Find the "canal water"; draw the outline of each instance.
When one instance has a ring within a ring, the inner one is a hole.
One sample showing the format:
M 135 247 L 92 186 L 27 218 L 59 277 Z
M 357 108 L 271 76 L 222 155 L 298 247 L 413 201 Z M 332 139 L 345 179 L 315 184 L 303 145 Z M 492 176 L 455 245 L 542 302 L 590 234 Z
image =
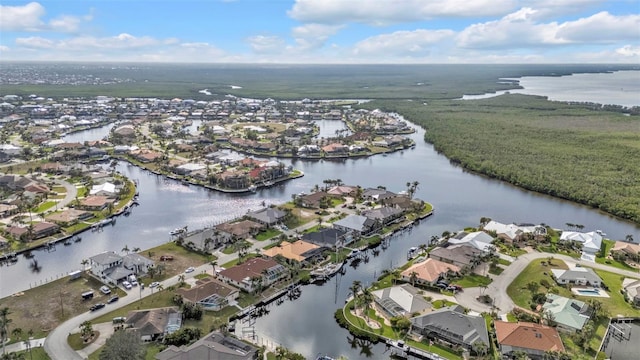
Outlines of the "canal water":
M 129 217 L 118 217 L 115 226 L 107 226 L 100 232 L 88 231 L 82 234 L 82 241 L 68 246 L 58 245 L 53 252 L 39 251 L 34 252 L 39 269 L 35 271 L 30 260 L 22 258 L 14 265 L 0 267 L 0 298 L 24 290 L 81 268 L 81 261 L 100 252 L 111 250 L 118 252 L 124 247 L 145 249 L 167 242 L 172 229 L 184 226 L 195 229 L 233 218 L 260 207 L 262 202 L 277 204 L 290 201 L 292 194 L 310 191 L 315 184 L 323 185 L 323 179 L 341 179 L 344 183 L 366 187 L 385 186 L 392 191 L 405 191 L 407 182 L 419 181 L 419 186 L 415 196 L 432 203 L 436 213 L 408 231 L 392 239 L 389 247 L 356 268 L 348 267 L 345 275 L 321 286 L 313 285 L 303 287 L 300 299 L 269 307 L 269 314 L 257 319 L 255 324 L 243 324 L 247 331 L 253 326 L 261 341 L 284 345 L 311 358 L 320 353 L 336 356 L 344 355 L 351 359 L 367 358 L 370 351 L 374 358 L 388 358 L 383 345 L 372 346 L 349 341 L 348 333 L 337 326 L 333 318 L 334 310 L 343 305 L 350 285 L 356 280 L 369 285 L 383 269 L 396 266 L 404 262 L 408 248 L 427 242 L 432 235 L 478 225 L 480 217 L 488 217 L 501 222 L 517 222 L 544 223 L 561 229 L 566 223 L 583 224 L 586 231 L 601 229 L 612 239 L 623 239 L 628 233 L 640 240 L 640 227 L 611 217 L 599 211 L 565 201 L 519 189 L 508 184 L 467 172 L 454 165 L 423 141 L 424 131 L 419 128 L 415 134 L 410 135 L 416 142 L 416 148 L 383 156 L 335 161 L 284 160 L 305 173 L 304 177 L 253 194 L 237 195 L 220 193 L 166 179 L 122 162 L 117 167 L 118 171 L 139 182 L 140 206 L 134 208 Z M 67 135 L 66 141 L 97 140 L 107 135 L 108 127 Z

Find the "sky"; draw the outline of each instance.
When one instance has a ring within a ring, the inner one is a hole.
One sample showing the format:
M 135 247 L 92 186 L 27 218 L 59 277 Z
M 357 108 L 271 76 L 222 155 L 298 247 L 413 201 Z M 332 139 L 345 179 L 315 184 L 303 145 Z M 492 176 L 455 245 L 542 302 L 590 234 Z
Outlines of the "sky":
M 320 64 L 343 63 L 351 64 L 366 63 L 428 64 L 433 63 L 623 63 L 640 64 L 640 0 L 174 0 L 62 0 L 33 2 L 2 0 L 0 4 L 0 61 L 43 60 L 68 61 L 238 63 L 303 63 Z

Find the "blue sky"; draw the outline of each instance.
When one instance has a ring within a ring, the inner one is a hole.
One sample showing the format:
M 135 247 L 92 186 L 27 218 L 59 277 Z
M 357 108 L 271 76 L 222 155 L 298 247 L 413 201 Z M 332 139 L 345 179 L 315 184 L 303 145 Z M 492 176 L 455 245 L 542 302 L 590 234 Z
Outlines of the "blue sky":
M 3 0 L 0 6 L 0 60 L 37 60 L 259 63 L 610 63 L 640 63 L 640 0 L 240 0 L 63 0 L 34 2 Z

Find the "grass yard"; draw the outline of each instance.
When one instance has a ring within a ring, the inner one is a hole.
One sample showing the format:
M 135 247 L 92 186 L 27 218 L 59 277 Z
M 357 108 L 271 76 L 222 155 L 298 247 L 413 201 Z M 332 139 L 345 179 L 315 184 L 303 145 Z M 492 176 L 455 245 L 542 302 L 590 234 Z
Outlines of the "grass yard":
M 492 282 L 491 278 L 475 274 L 470 274 L 451 282 L 464 288 L 472 287 L 476 287 L 484 285 L 488 285 Z
M 239 259 L 237 258 L 221 265 L 223 267 L 226 269 L 227 269 L 236 265 L 239 263 Z M 254 253 L 248 253 L 247 255 L 243 256 L 243 262 L 252 258 L 258 257 L 258 254 Z
M 551 269 L 568 269 L 568 267 L 563 261 L 556 259 L 552 260 L 552 265 L 549 266 L 546 259 L 539 259 L 531 262 L 514 280 L 507 288 L 507 293 L 515 303 L 517 305 L 527 309 L 529 308 L 529 303 L 532 297 L 532 293 L 527 288 L 527 283 L 534 281 L 539 283 L 544 280 L 555 286 L 559 291 L 559 295 L 567 296 L 569 291 L 561 287 L 555 285 L 555 281 L 552 277 Z M 548 264 L 543 266 L 542 263 Z
M 625 301 L 623 295 L 619 292 L 622 288 L 622 282 L 623 276 L 603 270 L 593 269 L 600 277 L 610 290 L 607 294 L 611 297 L 607 299 L 599 298 L 602 302 L 603 306 L 611 317 L 616 317 L 620 315 L 625 316 L 640 316 L 640 310 L 632 308 L 630 304 Z M 585 301 L 585 297 L 579 296 L 580 300 Z
M 41 213 L 55 206 L 57 202 L 53 201 L 46 201 L 38 206 L 35 210 L 35 212 L 40 213 Z
M 26 350 L 18 352 L 15 354 L 23 355 L 24 359 L 35 360 L 50 360 L 52 359 L 48 356 L 43 347 L 33 347 L 30 352 Z
M 262 241 L 270 239 L 281 234 L 282 234 L 282 232 L 276 229 L 272 228 L 268 228 L 258 233 L 254 238 L 259 241 Z

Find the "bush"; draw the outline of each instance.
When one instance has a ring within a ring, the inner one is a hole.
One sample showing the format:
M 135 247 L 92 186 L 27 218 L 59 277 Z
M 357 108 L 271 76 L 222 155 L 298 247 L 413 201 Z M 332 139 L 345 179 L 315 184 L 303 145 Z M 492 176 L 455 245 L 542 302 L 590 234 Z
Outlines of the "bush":
M 379 342 L 380 338 L 376 335 L 363 330 L 353 326 L 348 322 L 343 313 L 343 309 L 339 309 L 334 313 L 334 317 L 339 325 L 344 328 L 348 330 L 351 334 L 360 339 L 366 340 L 375 343 Z

